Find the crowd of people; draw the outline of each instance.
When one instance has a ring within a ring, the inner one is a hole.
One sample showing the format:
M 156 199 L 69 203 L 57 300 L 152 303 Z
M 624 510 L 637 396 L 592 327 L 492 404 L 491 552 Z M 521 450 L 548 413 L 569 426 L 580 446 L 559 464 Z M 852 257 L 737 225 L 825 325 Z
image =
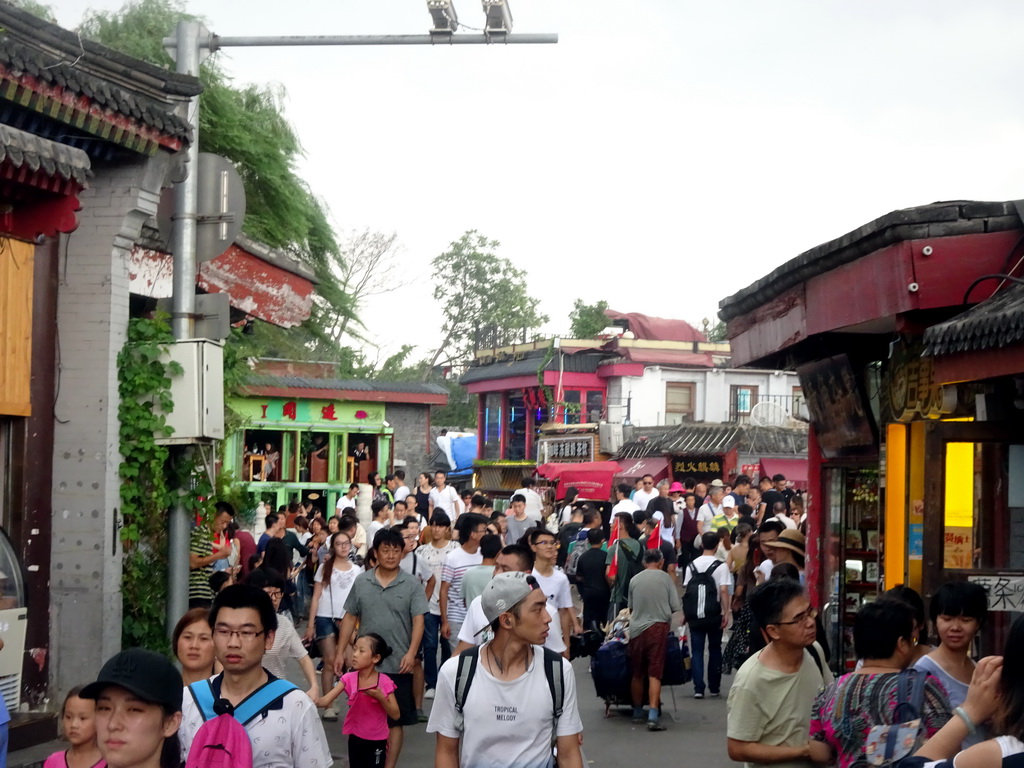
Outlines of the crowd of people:
M 484 494 L 456 492 L 442 473 L 419 476 L 410 489 L 398 472 L 370 485 L 372 520 L 365 529 L 355 511 L 360 487 L 351 486 L 327 521 L 306 503 L 267 513 L 259 541 L 236 525 L 232 506 L 221 501 L 192 535 L 190 608 L 173 629 L 172 648 L 181 672 L 160 655 L 132 648 L 108 660 L 96 681 L 68 693 L 61 714 L 68 750 L 52 755 L 47 766 L 198 767 L 205 749 L 226 749 L 232 735 L 214 727 L 225 713 L 241 726 L 255 766 L 328 766 L 332 762 L 324 728 L 340 717 L 336 703 L 343 694 L 350 766 L 394 767 L 399 762 L 406 727 L 422 723 L 436 737 L 436 766 L 583 765 L 582 733 L 570 652 L 586 630 L 600 634 L 627 615 L 633 722 L 661 732 L 661 686 L 673 621 L 681 614 L 692 643 L 693 697 L 721 696 L 723 674 L 736 670 L 728 695 L 727 755 L 746 764 L 859 766 L 876 753 L 893 762 L 973 768 L 1024 761 L 1024 678 L 1013 656 L 972 661 L 973 640 L 987 622 L 987 594 L 967 582 L 946 584 L 933 596 L 928 612 L 918 593 L 901 586 L 862 606 L 853 629 L 858 668 L 833 680 L 822 625 L 803 585 L 805 517 L 801 500 L 780 475 L 756 484 L 741 474 L 734 483 L 656 482 L 650 475 L 617 487 L 606 534 L 601 508 L 569 489 L 560 506 L 547 505 L 529 479 L 500 512 Z M 1024 640 L 1024 619 L 1011 629 L 1010 641 Z M 303 687 L 286 682 L 296 664 Z

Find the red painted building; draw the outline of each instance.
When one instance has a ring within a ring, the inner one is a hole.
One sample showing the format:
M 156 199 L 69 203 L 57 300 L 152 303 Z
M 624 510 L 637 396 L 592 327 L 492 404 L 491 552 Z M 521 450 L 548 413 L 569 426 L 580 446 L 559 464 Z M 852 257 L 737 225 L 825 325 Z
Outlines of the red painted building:
M 927 601 L 939 584 L 950 579 L 971 579 L 990 586 L 995 617 L 983 640 L 983 648 L 997 648 L 1008 626 L 1007 610 L 1020 610 L 997 584 L 1024 584 L 1024 449 L 1019 438 L 1024 402 L 1020 274 L 1024 228 L 1017 204 L 958 201 L 896 211 L 806 252 L 721 302 L 720 318 L 726 321 L 735 364 L 796 368 L 811 416 L 809 481 L 812 500 L 808 546 L 808 582 L 818 604 L 826 608 L 826 622 L 842 660 L 850 662 L 849 625 L 858 606 L 882 589 L 905 583 L 919 590 Z

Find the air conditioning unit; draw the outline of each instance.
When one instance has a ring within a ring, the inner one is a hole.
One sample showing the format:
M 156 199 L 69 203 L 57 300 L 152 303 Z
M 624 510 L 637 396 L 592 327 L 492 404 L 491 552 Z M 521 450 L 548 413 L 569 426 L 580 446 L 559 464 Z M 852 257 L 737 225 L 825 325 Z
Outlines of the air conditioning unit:
M 174 404 L 172 412 L 166 415 L 167 423 L 174 431 L 169 437 L 157 437 L 156 443 L 166 445 L 182 445 L 224 438 L 223 348 L 221 344 L 205 340 L 184 340 L 168 345 L 166 354 L 162 358 L 164 362 L 175 361 L 183 368 L 181 375 L 171 377 L 170 393 Z
M 602 453 L 616 453 L 622 448 L 623 442 L 623 427 L 622 423 L 617 423 L 601 422 L 599 425 L 599 434 L 600 448 Z

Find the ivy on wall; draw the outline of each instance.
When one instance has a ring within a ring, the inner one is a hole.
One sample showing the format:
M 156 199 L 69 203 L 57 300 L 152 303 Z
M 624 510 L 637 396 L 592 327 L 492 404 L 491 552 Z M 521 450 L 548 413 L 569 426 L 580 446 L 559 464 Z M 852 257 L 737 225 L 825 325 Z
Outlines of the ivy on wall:
M 123 551 L 122 595 L 123 608 L 122 647 L 141 647 L 166 651 L 168 647 L 165 628 L 167 593 L 167 511 L 174 500 L 168 475 L 169 448 L 156 442 L 157 436 L 170 436 L 171 430 L 164 414 L 172 411 L 173 403 L 170 394 L 171 377 L 182 372 L 179 364 L 162 360 L 162 354 L 173 340 L 167 314 L 159 314 L 153 317 L 132 318 L 129 322 L 126 342 L 118 356 L 119 396 L 119 448 L 123 458 L 120 468 L 120 490 L 122 525 L 120 535 Z

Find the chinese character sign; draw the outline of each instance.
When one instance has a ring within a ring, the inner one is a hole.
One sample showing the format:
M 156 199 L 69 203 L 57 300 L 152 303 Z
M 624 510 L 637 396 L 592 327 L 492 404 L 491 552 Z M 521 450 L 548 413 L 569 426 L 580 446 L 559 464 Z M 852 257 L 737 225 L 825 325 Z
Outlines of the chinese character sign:
M 546 439 L 540 441 L 541 451 L 541 456 L 546 456 L 546 461 L 561 462 L 587 462 L 593 460 L 594 441 L 592 436 L 580 436 L 582 437 L 570 438 Z
M 1024 610 L 1024 577 L 1020 576 L 986 575 L 969 576 L 969 581 L 983 586 L 988 594 L 990 611 L 1012 611 L 1016 612 Z

